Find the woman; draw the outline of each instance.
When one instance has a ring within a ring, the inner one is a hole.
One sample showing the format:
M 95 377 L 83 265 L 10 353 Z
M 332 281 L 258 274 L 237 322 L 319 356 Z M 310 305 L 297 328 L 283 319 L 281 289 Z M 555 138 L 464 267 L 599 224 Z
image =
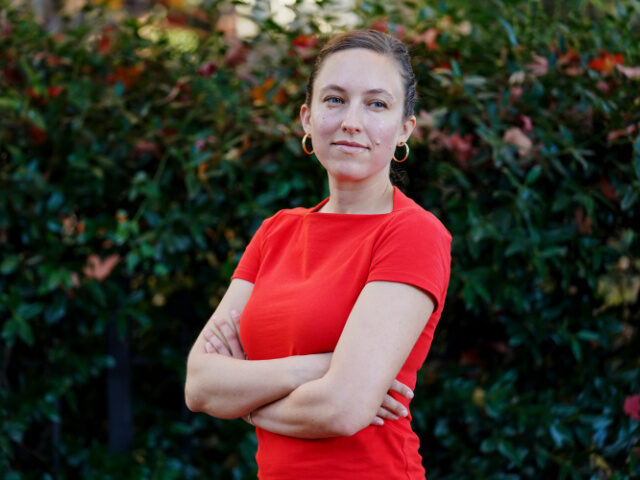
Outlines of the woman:
M 403 161 L 408 154 L 407 141 L 414 127 L 415 81 L 405 46 L 395 38 L 376 31 L 357 31 L 334 37 L 320 52 L 307 86 L 307 96 L 299 114 L 305 131 L 304 152 L 314 152 L 327 173 L 331 196 L 315 207 L 284 210 L 264 221 L 249 245 L 232 277 L 229 289 L 193 346 L 187 365 L 186 400 L 190 409 L 221 418 L 244 417 L 256 427 L 259 446 L 257 456 L 260 479 L 407 479 L 425 479 L 417 436 L 411 431 L 408 407 L 418 370 L 426 357 L 444 302 L 449 276 L 451 236 L 438 220 L 392 186 L 389 179 L 390 161 Z M 396 146 L 404 153 L 395 157 Z

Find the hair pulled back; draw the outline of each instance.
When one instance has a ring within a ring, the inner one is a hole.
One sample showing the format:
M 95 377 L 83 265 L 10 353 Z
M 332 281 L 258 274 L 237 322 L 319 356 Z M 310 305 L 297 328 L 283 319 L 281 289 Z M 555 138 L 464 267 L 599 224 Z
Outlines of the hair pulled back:
M 414 113 L 414 107 L 416 99 L 416 82 L 414 73 L 411 66 L 409 54 L 405 45 L 395 37 L 375 30 L 356 30 L 334 36 L 325 44 L 317 56 L 307 83 L 305 103 L 310 107 L 313 96 L 313 87 L 317 74 L 326 58 L 332 54 L 344 50 L 359 48 L 367 49 L 395 59 L 399 67 L 399 72 L 402 78 L 405 91 L 404 108 L 403 112 L 405 120 Z

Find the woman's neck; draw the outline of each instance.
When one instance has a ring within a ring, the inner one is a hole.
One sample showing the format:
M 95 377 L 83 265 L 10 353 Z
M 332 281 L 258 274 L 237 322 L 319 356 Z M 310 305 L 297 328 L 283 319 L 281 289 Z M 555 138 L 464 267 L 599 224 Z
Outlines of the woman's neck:
M 359 183 L 348 183 L 329 180 L 330 197 L 328 201 L 319 211 L 320 213 L 361 214 L 379 214 L 392 212 L 393 206 L 394 189 L 387 176 L 384 182 L 377 182 L 365 185 Z

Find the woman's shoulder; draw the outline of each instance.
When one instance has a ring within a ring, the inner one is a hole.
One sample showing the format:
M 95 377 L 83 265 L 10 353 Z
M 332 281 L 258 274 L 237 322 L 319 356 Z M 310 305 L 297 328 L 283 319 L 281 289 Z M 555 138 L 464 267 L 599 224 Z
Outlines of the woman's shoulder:
M 301 218 L 305 216 L 312 208 L 298 207 L 293 208 L 282 209 L 275 212 L 272 216 L 265 218 L 264 222 L 270 224 L 276 224 L 282 222 L 289 221 Z
M 394 204 L 393 215 L 390 224 L 390 228 L 398 228 L 410 230 L 416 234 L 427 233 L 440 235 L 451 241 L 451 235 L 440 219 L 435 215 L 404 194 L 399 190 L 397 190 Z

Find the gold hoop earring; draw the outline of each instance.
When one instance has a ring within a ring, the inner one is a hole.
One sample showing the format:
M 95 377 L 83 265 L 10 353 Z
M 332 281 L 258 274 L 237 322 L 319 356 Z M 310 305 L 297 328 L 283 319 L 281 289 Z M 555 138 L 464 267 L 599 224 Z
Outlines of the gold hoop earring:
M 307 147 L 306 143 L 308 138 L 312 138 L 311 137 L 309 133 L 305 133 L 304 137 L 302 139 L 302 148 L 305 153 L 309 155 L 313 154 L 314 152 L 313 145 L 311 151 L 308 150 Z
M 395 162 L 400 163 L 404 162 L 407 158 L 408 158 L 410 149 L 407 143 L 403 142 L 398 146 L 400 147 L 404 146 L 406 148 L 406 152 L 404 157 L 401 159 L 397 159 L 395 155 L 395 152 L 392 158 Z

